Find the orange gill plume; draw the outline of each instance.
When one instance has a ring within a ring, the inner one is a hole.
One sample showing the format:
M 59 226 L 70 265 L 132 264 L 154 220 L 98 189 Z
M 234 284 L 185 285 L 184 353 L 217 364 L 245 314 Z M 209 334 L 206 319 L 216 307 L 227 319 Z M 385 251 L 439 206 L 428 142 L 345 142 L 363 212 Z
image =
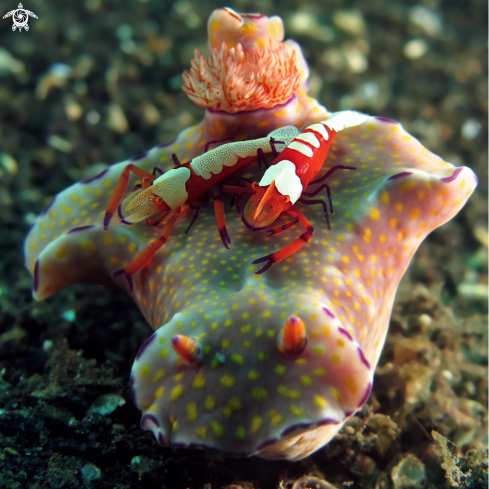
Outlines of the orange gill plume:
M 241 44 L 230 48 L 224 41 L 219 50 L 215 48 L 213 53 L 208 59 L 197 50 L 191 64 L 191 70 L 184 71 L 182 89 L 195 104 L 211 109 L 233 113 L 261 108 L 270 108 L 288 101 L 299 88 L 300 76 L 296 63 L 296 56 L 295 51 L 288 51 L 285 45 L 281 44 L 275 47 L 270 40 L 269 46 L 257 48 L 251 52 L 245 52 Z

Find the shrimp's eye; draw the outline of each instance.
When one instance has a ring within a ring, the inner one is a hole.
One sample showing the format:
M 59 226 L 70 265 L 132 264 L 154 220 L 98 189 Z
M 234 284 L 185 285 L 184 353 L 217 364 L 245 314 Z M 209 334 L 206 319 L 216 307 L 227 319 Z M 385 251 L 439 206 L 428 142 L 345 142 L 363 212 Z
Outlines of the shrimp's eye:
M 257 188 L 258 186 L 258 182 L 253 182 L 251 185 L 253 189 Z
M 284 198 L 284 202 L 286 203 L 290 201 L 290 197 L 289 196 L 285 196 Z

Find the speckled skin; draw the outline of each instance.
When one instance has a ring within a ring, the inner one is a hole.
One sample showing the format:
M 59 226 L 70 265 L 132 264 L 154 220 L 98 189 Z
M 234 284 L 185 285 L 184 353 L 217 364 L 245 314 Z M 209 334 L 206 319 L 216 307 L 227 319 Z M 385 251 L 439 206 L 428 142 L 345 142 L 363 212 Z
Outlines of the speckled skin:
M 471 169 L 453 167 L 428 151 L 396 122 L 371 117 L 362 125 L 339 132 L 324 164 L 324 172 L 338 164 L 357 167 L 355 171 L 338 170 L 328 181 L 332 191 L 334 211 L 329 232 L 320 206 L 297 205 L 316 229 L 312 239 L 298 252 L 259 276 L 251 261 L 278 249 L 300 234 L 296 226 L 268 239 L 263 232 L 251 233 L 226 204 L 231 250 L 224 249 L 215 225 L 211 201 L 203 204 L 199 218 L 188 235 L 184 235 L 192 211 L 183 212 L 169 240 L 148 266 L 135 275 L 132 296 L 155 331 L 142 347 L 134 364 L 131 380 L 135 403 L 143 411 L 142 428 L 152 430 L 160 443 L 216 450 L 229 455 L 299 460 L 322 446 L 340 429 L 345 419 L 366 401 L 371 389 L 372 376 L 385 340 L 397 286 L 416 249 L 427 234 L 456 215 L 478 183 Z M 129 293 L 125 280 L 112 278 L 112 273 L 127 263 L 152 240 L 158 237 L 160 230 L 144 223 L 128 226 L 115 221 L 103 232 L 103 217 L 110 193 L 127 161 L 113 166 L 99 177 L 76 184 L 60 193 L 35 223 L 25 242 L 26 265 L 34 275 L 34 297 L 40 300 L 73 283 L 92 282 L 115 286 Z M 177 153 L 182 162 L 199 153 L 219 125 L 222 138 L 231 133 L 250 138 L 265 136 L 274 128 L 291 123 L 300 128 L 327 118 L 326 111 L 304 96 L 295 95 L 296 119 L 288 112 L 286 124 L 272 110 L 254 111 L 251 124 L 248 114 L 233 114 L 233 125 L 225 125 L 231 115 L 207 112 L 204 122 L 185 131 L 170 146 L 158 147 L 131 161 L 149 171 L 155 166 L 171 168 L 171 153 Z M 277 334 L 292 314 L 301 318 L 307 329 L 309 343 L 298 358 L 283 356 L 277 347 Z M 197 367 L 186 366 L 171 347 L 171 337 L 177 334 L 198 338 L 203 350 L 203 363 Z M 258 181 L 264 171 L 252 164 L 236 174 Z M 267 121 L 267 127 L 258 129 L 259 120 Z

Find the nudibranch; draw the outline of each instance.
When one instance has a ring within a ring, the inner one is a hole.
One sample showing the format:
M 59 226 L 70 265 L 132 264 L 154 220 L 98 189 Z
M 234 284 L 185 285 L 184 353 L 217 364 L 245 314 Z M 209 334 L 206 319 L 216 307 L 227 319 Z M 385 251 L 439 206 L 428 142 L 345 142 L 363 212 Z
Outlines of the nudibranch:
M 172 144 L 158 146 L 143 154 L 113 166 L 96 177 L 78 183 L 58 194 L 37 219 L 25 240 L 25 261 L 34 278 L 34 297 L 39 301 L 76 282 L 102 283 L 123 290 L 133 298 L 155 331 L 141 347 L 132 369 L 131 384 L 134 401 L 143 414 L 141 427 L 152 431 L 160 444 L 212 450 L 231 456 L 257 456 L 270 459 L 301 459 L 327 443 L 370 395 L 374 371 L 385 340 L 397 286 L 420 242 L 434 229 L 452 218 L 463 206 L 477 185 L 476 175 L 467 167 L 456 168 L 428 151 L 397 122 L 369 115 L 362 124 L 339 131 L 324 163 L 320 176 L 338 164 L 354 167 L 355 171 L 336 171 L 328 180 L 334 209 L 328 230 L 319 206 L 300 207 L 315 229 L 314 237 L 301 250 L 257 276 L 253 261 L 298 237 L 295 227 L 265 239 L 263 231 L 251 233 L 237 216 L 228 212 L 228 231 L 233 240 L 230 249 L 225 249 L 215 228 L 212 203 L 205 202 L 190 234 L 185 234 L 192 211 L 184 208 L 169 240 L 143 269 L 134 275 L 132 292 L 125 280 L 112 277 L 113 272 L 131 261 L 135 254 L 161 235 L 161 230 L 144 222 L 128 225 L 115 216 L 109 228 L 104 231 L 104 214 L 111 192 L 123 169 L 130 163 L 149 172 L 155 167 L 170 170 L 174 153 L 182 163 L 202 154 L 208 141 L 246 141 L 264 137 L 275 129 L 292 124 L 302 131 L 308 125 L 328 119 L 330 114 L 306 93 L 307 67 L 298 44 L 284 40 L 281 19 L 257 14 L 238 14 L 227 7 L 213 11 L 208 24 L 210 48 L 214 50 L 208 62 L 197 52 L 191 71 L 184 75 L 184 91 L 206 110 L 203 122 L 182 132 Z M 242 177 L 258 182 L 266 169 L 253 162 L 231 176 L 230 185 Z

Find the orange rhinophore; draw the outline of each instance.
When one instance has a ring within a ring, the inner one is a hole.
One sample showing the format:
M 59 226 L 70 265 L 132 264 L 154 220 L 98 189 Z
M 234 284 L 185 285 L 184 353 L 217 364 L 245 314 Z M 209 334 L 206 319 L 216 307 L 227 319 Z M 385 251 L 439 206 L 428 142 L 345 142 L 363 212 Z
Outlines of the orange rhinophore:
M 187 364 L 191 366 L 195 366 L 199 365 L 202 361 L 203 354 L 201 345 L 196 339 L 188 337 L 184 335 L 174 335 L 171 341 L 172 347 L 182 360 Z
M 304 322 L 298 316 L 292 315 L 287 319 L 283 328 L 281 329 L 277 338 L 277 345 L 281 353 L 283 353 L 294 356 L 299 355 L 303 352 L 307 344 L 307 331 Z

